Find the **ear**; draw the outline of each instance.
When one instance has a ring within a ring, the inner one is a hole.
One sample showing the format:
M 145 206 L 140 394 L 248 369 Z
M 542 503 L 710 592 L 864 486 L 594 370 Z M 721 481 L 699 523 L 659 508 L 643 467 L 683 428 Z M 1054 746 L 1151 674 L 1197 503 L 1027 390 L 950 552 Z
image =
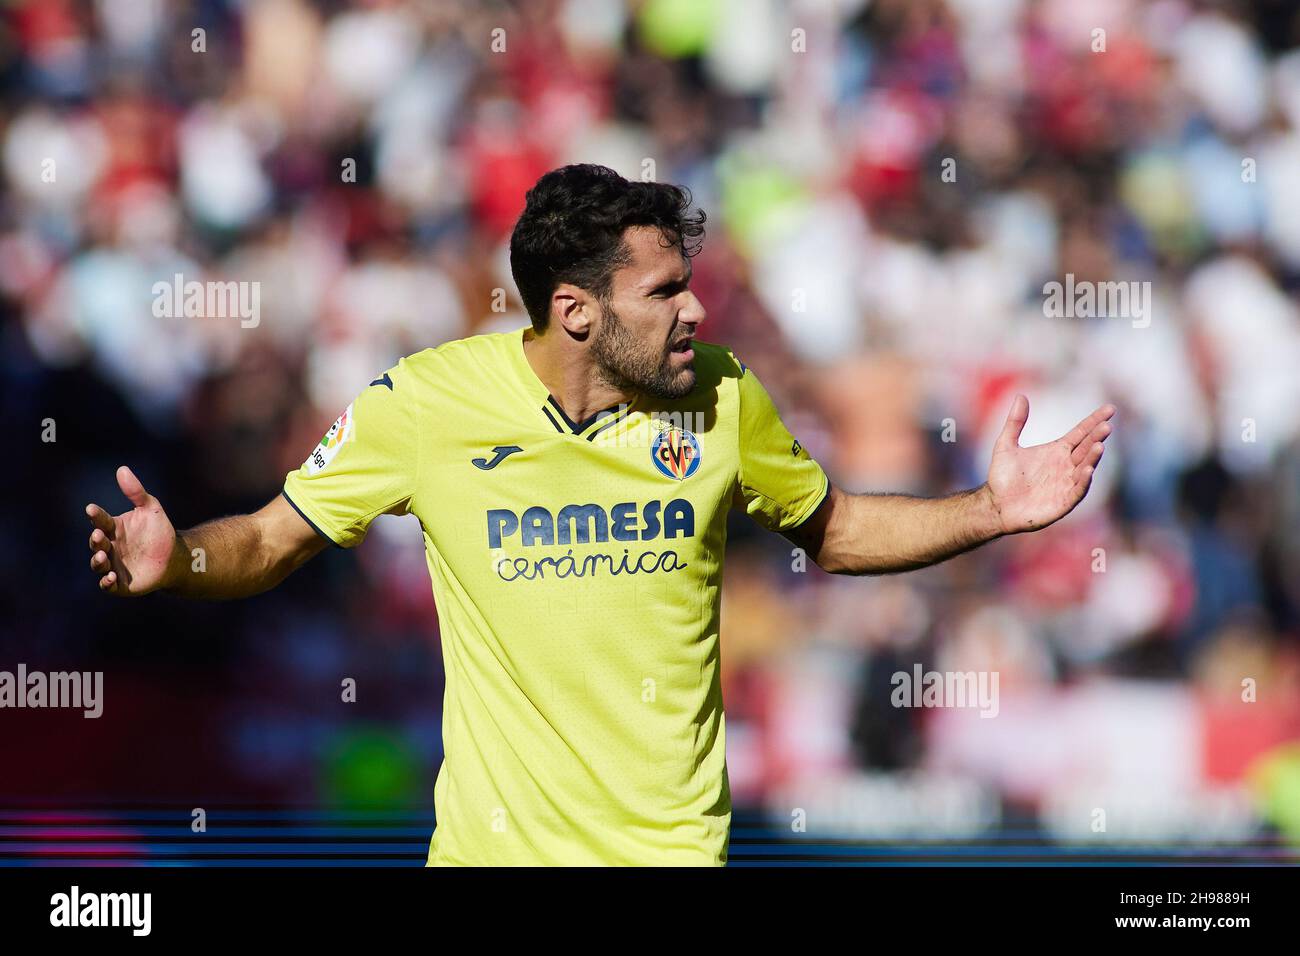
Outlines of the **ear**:
M 597 315 L 595 300 L 583 290 L 570 284 L 560 284 L 553 293 L 551 299 L 551 313 L 553 318 L 572 335 L 584 338 L 591 330 Z

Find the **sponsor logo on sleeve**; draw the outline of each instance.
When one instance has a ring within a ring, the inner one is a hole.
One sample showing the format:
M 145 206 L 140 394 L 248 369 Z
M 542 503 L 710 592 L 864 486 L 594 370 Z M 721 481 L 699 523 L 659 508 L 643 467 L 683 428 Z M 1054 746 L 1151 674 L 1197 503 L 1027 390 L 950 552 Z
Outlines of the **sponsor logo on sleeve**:
M 317 475 L 328 467 L 344 443 L 352 439 L 353 431 L 353 407 L 351 403 L 331 427 L 311 454 L 305 464 L 309 475 Z

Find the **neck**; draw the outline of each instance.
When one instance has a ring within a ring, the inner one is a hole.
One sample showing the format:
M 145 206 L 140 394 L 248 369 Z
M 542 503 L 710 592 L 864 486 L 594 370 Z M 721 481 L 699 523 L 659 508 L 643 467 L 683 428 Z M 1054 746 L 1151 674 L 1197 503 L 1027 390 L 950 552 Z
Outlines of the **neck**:
M 551 330 L 541 335 L 530 329 L 525 332 L 523 343 L 525 357 L 535 374 L 570 419 L 575 422 L 582 422 L 597 412 L 624 403 L 631 403 L 636 395 L 633 391 L 621 390 L 605 382 L 591 356 L 588 348 L 564 335 L 562 330 Z

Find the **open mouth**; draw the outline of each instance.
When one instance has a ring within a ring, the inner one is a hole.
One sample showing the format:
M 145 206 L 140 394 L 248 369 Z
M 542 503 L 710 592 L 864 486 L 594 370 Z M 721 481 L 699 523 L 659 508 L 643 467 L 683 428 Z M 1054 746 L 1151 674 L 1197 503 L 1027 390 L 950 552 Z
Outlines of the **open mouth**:
M 693 354 L 692 344 L 693 340 L 688 338 L 680 341 L 672 346 L 669 351 L 679 354 Z

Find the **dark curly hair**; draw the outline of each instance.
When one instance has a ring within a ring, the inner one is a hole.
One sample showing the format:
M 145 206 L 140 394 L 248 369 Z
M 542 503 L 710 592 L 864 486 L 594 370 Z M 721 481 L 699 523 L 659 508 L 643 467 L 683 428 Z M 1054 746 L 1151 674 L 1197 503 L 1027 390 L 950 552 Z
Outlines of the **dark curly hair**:
M 568 165 L 545 173 L 527 193 L 525 209 L 514 228 L 510 243 L 511 271 L 535 330 L 542 333 L 548 325 L 551 295 L 559 283 L 569 283 L 594 294 L 601 303 L 608 302 L 614 271 L 628 261 L 630 255 L 622 234 L 629 227 L 642 225 L 659 226 L 664 236 L 688 258 L 698 252 L 704 232 L 705 214 L 700 209 L 690 213 L 691 197 L 687 189 L 666 183 L 629 181 L 607 167 L 591 164 Z

